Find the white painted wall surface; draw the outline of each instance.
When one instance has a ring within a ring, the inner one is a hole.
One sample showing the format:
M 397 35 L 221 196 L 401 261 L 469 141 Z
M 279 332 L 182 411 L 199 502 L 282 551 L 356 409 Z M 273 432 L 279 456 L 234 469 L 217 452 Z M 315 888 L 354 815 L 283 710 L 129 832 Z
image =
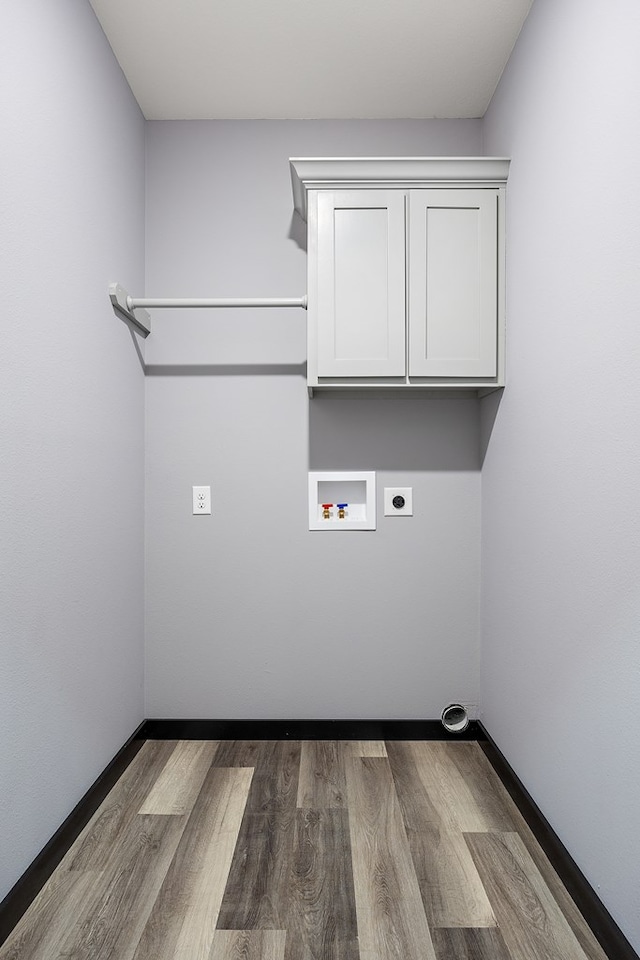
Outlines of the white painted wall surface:
M 305 375 L 306 341 L 304 311 L 155 312 L 147 356 L 147 533 L 146 684 L 148 717 L 434 717 L 452 697 L 477 699 L 480 524 L 477 400 L 307 398 Z M 306 255 L 298 244 L 306 230 L 293 215 L 288 156 L 478 155 L 480 122 L 152 122 L 147 125 L 147 294 L 157 296 L 298 296 L 306 291 Z M 307 530 L 307 470 L 377 470 L 379 508 L 385 484 L 414 487 L 414 519 L 379 519 L 377 532 L 325 533 Z M 191 484 L 212 485 L 212 517 L 191 517 Z
M 494 424 L 483 469 L 483 721 L 635 948 L 640 949 L 640 757 L 636 719 L 640 713 L 640 322 L 640 181 L 638 177 L 640 77 L 640 7 L 631 0 L 536 0 L 484 123 L 485 152 L 512 156 L 508 193 L 508 384 Z M 486 433 L 491 427 L 492 400 L 483 403 Z
M 2 342 L 0 356 L 0 900 L 142 719 L 143 551 L 143 375 L 129 330 L 113 316 L 106 293 L 110 279 L 140 287 L 143 279 L 144 123 L 88 3 L 78 0 L 25 0 L 0 5 L 0 130 L 0 275 L 2 290 Z

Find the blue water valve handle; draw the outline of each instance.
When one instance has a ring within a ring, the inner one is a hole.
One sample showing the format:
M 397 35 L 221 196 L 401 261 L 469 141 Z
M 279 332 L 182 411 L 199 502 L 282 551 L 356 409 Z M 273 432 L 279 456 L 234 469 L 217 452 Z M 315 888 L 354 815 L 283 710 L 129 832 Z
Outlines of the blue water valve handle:
M 338 503 L 336 505 L 338 509 L 338 519 L 345 519 L 345 510 L 349 504 L 346 503 Z

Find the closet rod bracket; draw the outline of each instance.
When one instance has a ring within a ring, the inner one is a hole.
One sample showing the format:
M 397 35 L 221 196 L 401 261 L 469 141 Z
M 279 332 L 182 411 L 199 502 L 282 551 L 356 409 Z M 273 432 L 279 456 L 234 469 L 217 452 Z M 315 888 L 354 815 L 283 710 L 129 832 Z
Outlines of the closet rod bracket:
M 121 319 L 125 319 L 132 323 L 140 334 L 145 338 L 151 333 L 151 319 L 149 314 L 145 309 L 139 310 L 137 314 L 134 313 L 134 307 L 132 299 L 121 285 L 117 283 L 111 283 L 109 286 L 109 295 L 112 305 L 114 311 Z

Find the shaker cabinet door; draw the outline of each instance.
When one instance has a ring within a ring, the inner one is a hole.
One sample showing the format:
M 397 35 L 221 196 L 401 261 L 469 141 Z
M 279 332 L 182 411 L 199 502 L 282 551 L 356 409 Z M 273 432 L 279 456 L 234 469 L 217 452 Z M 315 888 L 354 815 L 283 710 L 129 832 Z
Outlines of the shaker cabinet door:
M 409 377 L 494 377 L 497 372 L 497 258 L 498 254 L 497 193 L 492 189 L 410 190 L 409 197 Z
M 317 372 L 319 377 L 403 377 L 406 371 L 405 232 L 405 196 L 403 192 L 379 190 L 319 191 L 317 218 Z

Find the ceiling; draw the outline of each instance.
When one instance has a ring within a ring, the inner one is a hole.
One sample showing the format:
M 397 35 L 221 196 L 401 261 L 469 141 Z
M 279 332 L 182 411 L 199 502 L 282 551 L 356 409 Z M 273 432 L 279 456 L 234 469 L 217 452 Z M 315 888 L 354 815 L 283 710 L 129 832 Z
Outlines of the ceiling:
M 89 0 L 147 119 L 276 118 L 446 118 L 483 116 L 533 0 Z

